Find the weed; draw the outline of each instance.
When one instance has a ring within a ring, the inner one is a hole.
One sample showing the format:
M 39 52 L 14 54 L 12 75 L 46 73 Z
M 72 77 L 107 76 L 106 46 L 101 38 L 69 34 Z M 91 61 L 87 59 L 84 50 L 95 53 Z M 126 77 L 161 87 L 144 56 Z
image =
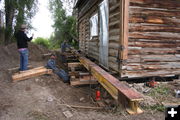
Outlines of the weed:
M 168 95 L 170 91 L 169 88 L 166 87 L 161 85 L 162 86 L 158 86 L 151 91 L 148 95 L 152 96 L 157 97 L 160 95 L 161 96 L 167 96 Z
M 32 111 L 34 112 L 30 112 L 29 111 L 28 116 L 32 117 L 36 120 L 49 120 L 48 116 L 41 112 L 37 111 Z
M 153 110 L 157 111 L 164 112 L 165 108 L 162 104 L 156 104 L 152 106 L 145 106 L 142 108 L 149 110 Z

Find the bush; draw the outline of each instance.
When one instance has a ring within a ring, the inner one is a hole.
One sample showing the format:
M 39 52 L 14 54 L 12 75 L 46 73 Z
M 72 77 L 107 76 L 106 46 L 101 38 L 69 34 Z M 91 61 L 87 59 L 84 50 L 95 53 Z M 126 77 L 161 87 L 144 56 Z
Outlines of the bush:
M 33 41 L 34 43 L 42 46 L 46 48 L 49 48 L 50 45 L 49 40 L 44 38 L 39 37 L 37 38 Z

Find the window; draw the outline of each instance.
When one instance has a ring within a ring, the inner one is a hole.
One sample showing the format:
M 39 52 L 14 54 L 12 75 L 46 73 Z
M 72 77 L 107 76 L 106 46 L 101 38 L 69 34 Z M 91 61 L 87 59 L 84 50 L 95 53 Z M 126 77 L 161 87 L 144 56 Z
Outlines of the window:
M 91 40 L 93 36 L 98 36 L 98 14 L 97 13 L 91 17 L 90 20 L 90 38 Z

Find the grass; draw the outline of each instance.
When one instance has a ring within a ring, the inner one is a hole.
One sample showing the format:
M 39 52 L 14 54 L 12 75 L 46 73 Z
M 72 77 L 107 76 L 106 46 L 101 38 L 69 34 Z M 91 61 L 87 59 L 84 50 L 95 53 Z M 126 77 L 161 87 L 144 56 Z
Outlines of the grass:
M 157 105 L 149 106 L 144 106 L 143 108 L 148 110 L 152 110 L 155 111 L 153 110 L 157 111 L 164 112 L 165 108 L 162 104 L 155 104 Z
M 28 116 L 32 117 L 36 120 L 49 120 L 48 116 L 41 112 L 37 111 L 33 111 L 33 112 L 28 113 Z
M 160 85 L 161 86 L 158 86 L 151 91 L 148 95 L 151 96 L 158 98 L 156 97 L 161 96 L 167 97 L 167 96 L 170 92 L 169 88 L 168 88 L 164 86 Z
M 162 113 L 165 109 L 165 108 L 162 104 L 163 101 L 167 99 L 170 92 L 170 89 L 168 88 L 164 85 L 160 85 L 152 89 L 150 93 L 148 95 L 152 97 L 157 101 L 158 101 L 158 103 L 154 105 L 150 106 L 146 106 L 145 108 L 152 110 L 161 111 Z

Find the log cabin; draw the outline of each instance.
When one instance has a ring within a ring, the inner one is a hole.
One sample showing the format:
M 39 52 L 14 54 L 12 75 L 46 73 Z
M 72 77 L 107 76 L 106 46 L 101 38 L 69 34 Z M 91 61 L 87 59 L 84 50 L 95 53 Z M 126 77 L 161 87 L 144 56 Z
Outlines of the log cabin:
M 139 78 L 150 77 L 163 76 L 161 77 L 179 75 L 180 73 L 180 0 L 77 0 L 75 7 L 77 14 L 79 38 L 79 47 L 82 52 L 89 57 L 95 59 L 98 63 L 100 65 L 107 69 L 115 72 L 119 74 L 121 78 Z

